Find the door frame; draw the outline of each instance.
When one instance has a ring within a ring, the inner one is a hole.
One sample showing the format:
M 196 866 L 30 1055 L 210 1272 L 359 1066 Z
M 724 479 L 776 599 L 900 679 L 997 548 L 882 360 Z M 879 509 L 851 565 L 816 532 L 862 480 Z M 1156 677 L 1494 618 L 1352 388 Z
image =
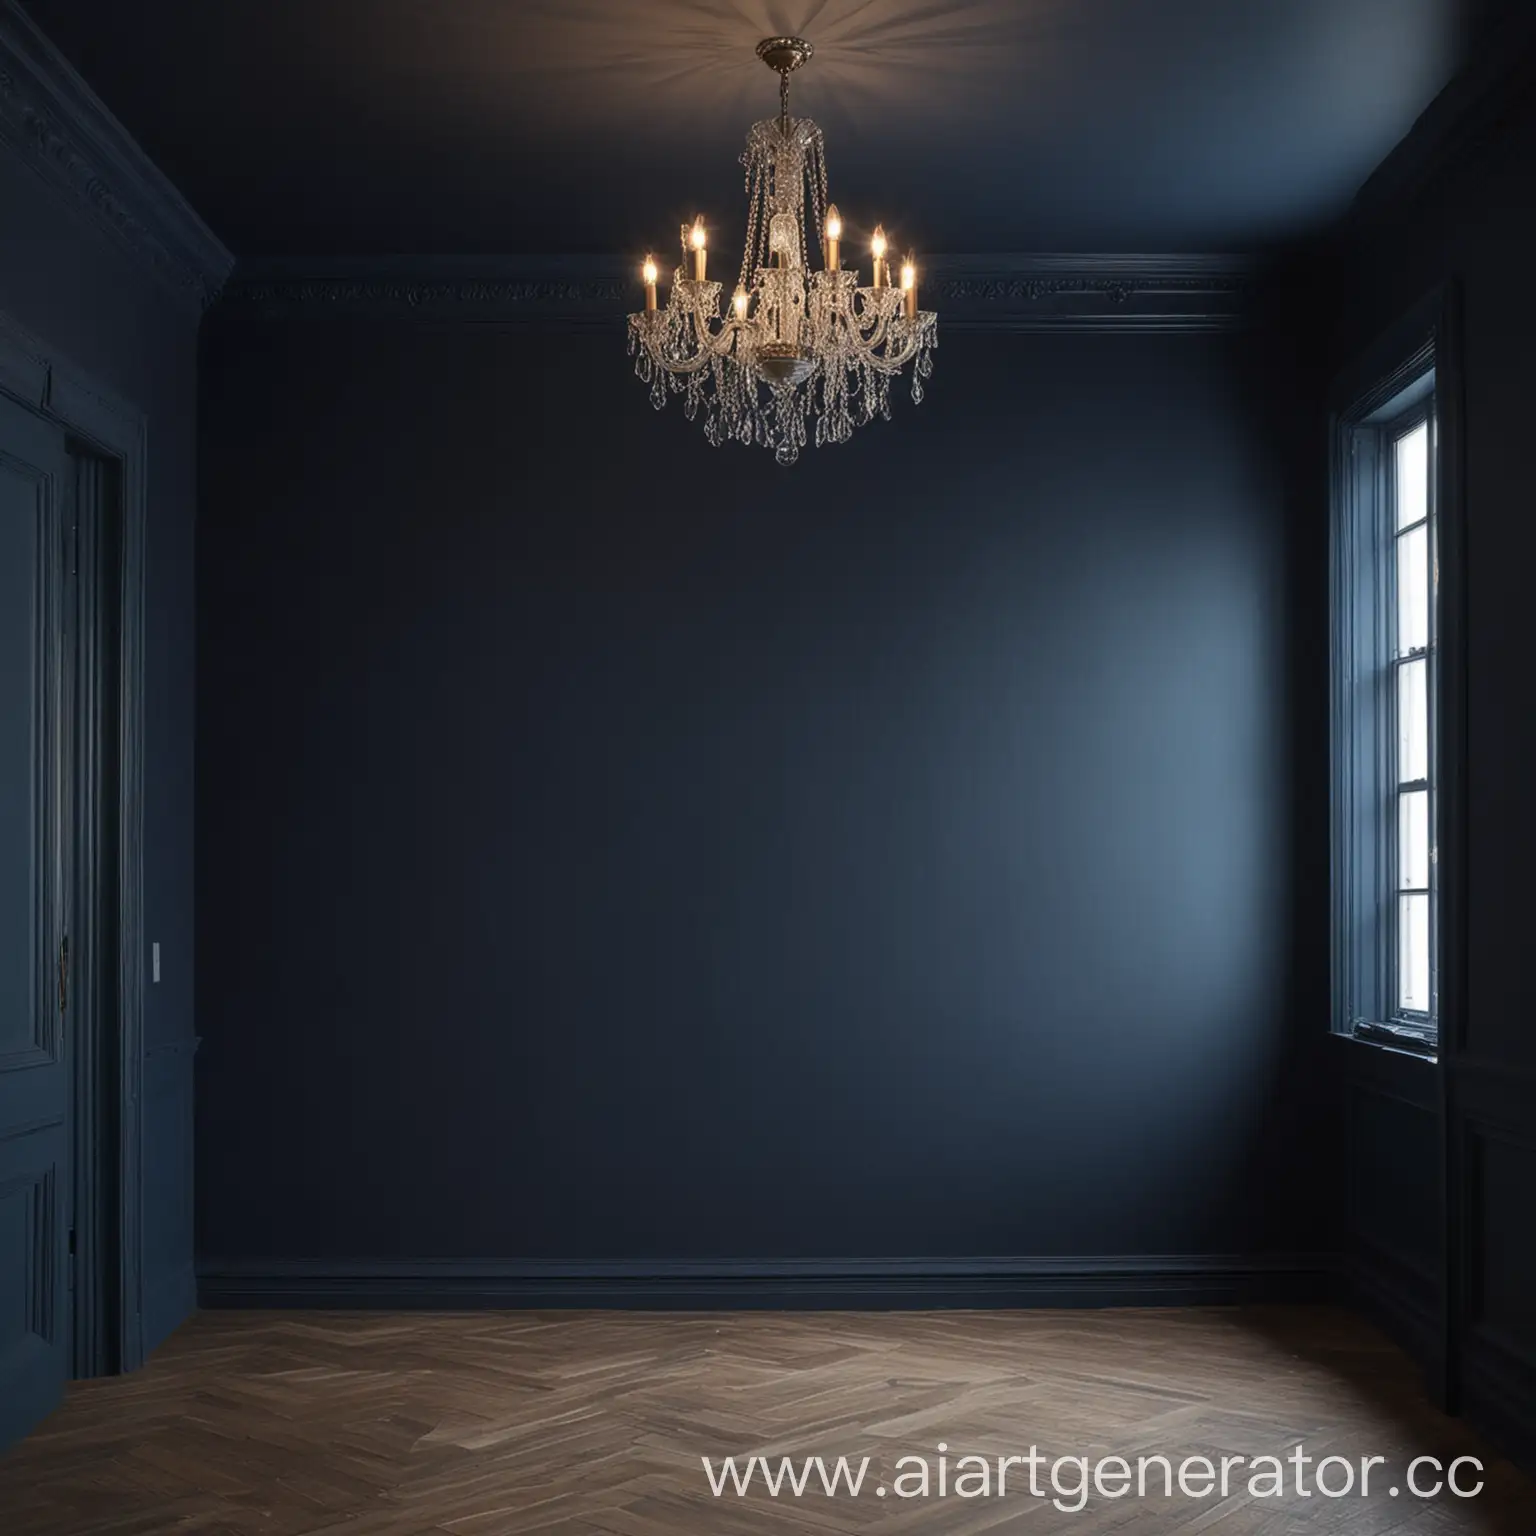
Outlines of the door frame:
M 97 1306 L 110 1315 L 96 1318 L 92 1336 L 116 1338 L 115 1359 L 75 1361 L 76 1376 L 135 1369 L 143 1359 L 142 1302 L 143 1264 L 142 1124 L 144 938 L 143 921 L 144 554 L 147 505 L 147 417 L 0 310 L 0 390 L 118 464 L 121 499 L 119 632 L 116 642 L 119 719 L 117 803 L 117 968 L 106 987 L 115 992 L 116 1034 L 104 1053 L 114 1069 L 116 1137 L 104 1161 L 106 1173 L 99 1188 L 77 1156 L 77 1201 L 111 1208 L 116 1232 L 114 1273 L 101 1274 L 97 1285 L 75 1285 L 76 1306 Z M 77 1154 L 86 1128 L 76 1124 L 74 1137 Z M 81 1052 L 77 1032 L 76 1067 L 78 1100 Z M 77 739 L 77 753 L 91 744 Z M 77 901 L 93 894 L 77 891 Z M 110 902 L 111 892 L 95 893 Z

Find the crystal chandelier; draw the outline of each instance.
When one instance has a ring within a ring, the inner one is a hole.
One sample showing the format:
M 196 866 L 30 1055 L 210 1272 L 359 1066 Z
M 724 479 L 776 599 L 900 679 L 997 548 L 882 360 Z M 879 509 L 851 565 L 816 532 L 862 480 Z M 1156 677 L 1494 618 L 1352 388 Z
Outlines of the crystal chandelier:
M 909 253 L 900 269 L 900 287 L 892 285 L 885 232 L 877 224 L 871 243 L 871 284 L 862 287 L 858 272 L 841 266 L 842 220 L 829 200 L 822 132 L 814 122 L 789 115 L 789 75 L 813 56 L 810 42 L 784 36 L 760 42 L 756 55 L 780 75 L 780 116 L 753 124 L 742 156 L 749 206 L 746 238 L 739 279 L 726 317 L 719 314 L 724 284 L 707 280 L 707 235 L 702 218 L 682 227 L 682 263 L 675 271 L 664 309 L 657 306 L 658 263 L 648 256 L 643 269 L 646 309 L 629 317 L 629 350 L 658 410 L 669 392 L 684 394 L 688 420 L 705 411 L 704 434 L 714 446 L 729 441 L 770 447 L 781 464 L 794 463 L 805 443 L 847 442 L 856 426 L 890 414 L 890 381 L 911 362 L 913 401 L 921 402 L 936 337 L 936 314 L 917 309 L 916 263 Z M 806 216 L 822 237 L 822 269 L 809 270 Z

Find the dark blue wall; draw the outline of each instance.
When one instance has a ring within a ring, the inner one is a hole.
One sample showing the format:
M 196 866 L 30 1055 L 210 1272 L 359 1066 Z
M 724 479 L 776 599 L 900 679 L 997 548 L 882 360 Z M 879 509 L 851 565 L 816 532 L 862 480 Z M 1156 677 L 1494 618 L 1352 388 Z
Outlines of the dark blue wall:
M 927 403 L 783 471 L 761 452 L 709 448 L 675 408 L 655 417 L 623 354 L 622 331 L 516 329 L 317 313 L 270 317 L 236 307 L 210 321 L 205 355 L 198 645 L 199 1250 L 211 1260 L 489 1258 L 581 1260 L 1296 1252 L 1324 1241 L 1314 1181 L 1323 1153 L 1301 1082 L 1324 1017 L 1326 928 L 1301 883 L 1327 868 L 1321 745 L 1310 650 L 1292 584 L 1317 551 L 1295 547 L 1295 380 L 1262 337 L 949 334 Z
M 144 800 L 144 929 L 147 941 L 161 943 L 162 981 L 144 990 L 144 1346 L 150 1350 L 193 1305 L 191 1195 L 191 1052 L 193 1033 L 193 615 L 197 317 L 175 307 L 149 278 L 75 209 L 49 193 L 37 175 L 0 144 L 0 206 L 4 211 L 5 238 L 0 241 L 0 310 L 136 407 L 148 418 L 148 515 L 146 541 Z
M 1441 1376 L 1451 1338 L 1450 1387 L 1478 1420 L 1536 1462 L 1536 1250 L 1529 1213 L 1536 1176 L 1536 1038 L 1529 1000 L 1532 905 L 1530 871 L 1536 863 L 1536 807 L 1527 784 L 1536 741 L 1525 652 L 1530 625 L 1531 423 L 1536 417 L 1536 318 L 1526 297 L 1536 254 L 1536 59 L 1528 59 L 1502 109 L 1426 182 L 1397 198 L 1324 254 L 1329 365 L 1342 367 L 1435 285 L 1454 284 L 1464 329 L 1467 729 L 1468 996 L 1438 1068 L 1340 1041 L 1339 1062 L 1349 1099 L 1347 1166 L 1367 1176 L 1354 1201 L 1352 1266 L 1366 1293 Z M 1441 1209 L 1448 1168 L 1449 1211 Z

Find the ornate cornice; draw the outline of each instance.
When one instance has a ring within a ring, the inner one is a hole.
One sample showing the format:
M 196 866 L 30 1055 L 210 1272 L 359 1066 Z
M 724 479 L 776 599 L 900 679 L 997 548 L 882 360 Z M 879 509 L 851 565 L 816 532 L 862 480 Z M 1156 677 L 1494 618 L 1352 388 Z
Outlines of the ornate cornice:
M 927 263 L 921 290 L 939 312 L 941 329 L 1202 331 L 1235 329 L 1248 322 L 1259 274 L 1257 263 L 1245 258 L 1196 256 L 1005 255 L 932 257 Z M 641 300 L 620 259 L 595 257 L 425 258 L 287 260 L 239 263 L 226 289 L 225 304 L 264 314 L 366 312 L 508 322 L 616 323 Z
M 232 256 L 14 0 L 0 0 L 0 138 L 54 190 L 146 269 L 168 293 L 198 311 L 215 299 L 234 262 Z
M 603 304 L 619 313 L 627 296 L 625 284 L 617 278 L 573 279 L 554 278 L 534 279 L 467 278 L 458 280 L 423 278 L 354 277 L 238 278 L 229 286 L 228 300 L 261 307 L 378 308 L 431 312 L 447 307 L 507 310 L 561 314 Z
M 1239 256 L 1059 255 L 968 256 L 934 259 L 930 294 L 950 328 L 998 328 L 1014 330 L 1202 331 L 1238 329 L 1250 320 L 1261 269 L 1256 261 Z

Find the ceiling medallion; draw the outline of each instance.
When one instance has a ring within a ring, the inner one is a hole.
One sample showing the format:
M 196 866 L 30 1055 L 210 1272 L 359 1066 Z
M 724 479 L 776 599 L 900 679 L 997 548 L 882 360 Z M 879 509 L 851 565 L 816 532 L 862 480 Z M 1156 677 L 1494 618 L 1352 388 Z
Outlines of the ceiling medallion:
M 846 443 L 857 426 L 890 414 L 890 381 L 911 363 L 913 400 L 920 403 L 937 339 L 936 313 L 918 310 L 915 260 L 909 253 L 893 286 L 885 231 L 877 224 L 871 240 L 871 285 L 841 264 L 842 220 L 828 196 L 822 132 L 814 122 L 789 115 L 789 75 L 812 58 L 813 46 L 802 38 L 784 37 L 762 40 L 756 54 L 780 76 L 780 116 L 753 124 L 742 156 L 749 207 L 743 262 L 728 314 L 720 316 L 723 283 L 707 280 L 708 237 L 702 218 L 681 227 L 682 261 L 673 276 L 665 307 L 657 307 L 658 264 L 649 255 L 644 263 L 645 309 L 629 317 L 629 350 L 658 410 L 669 392 L 684 394 L 688 420 L 705 411 L 704 435 L 714 445 L 732 441 L 771 448 L 780 464 L 793 464 L 806 443 Z M 821 234 L 821 268 L 809 270 L 807 225 Z

